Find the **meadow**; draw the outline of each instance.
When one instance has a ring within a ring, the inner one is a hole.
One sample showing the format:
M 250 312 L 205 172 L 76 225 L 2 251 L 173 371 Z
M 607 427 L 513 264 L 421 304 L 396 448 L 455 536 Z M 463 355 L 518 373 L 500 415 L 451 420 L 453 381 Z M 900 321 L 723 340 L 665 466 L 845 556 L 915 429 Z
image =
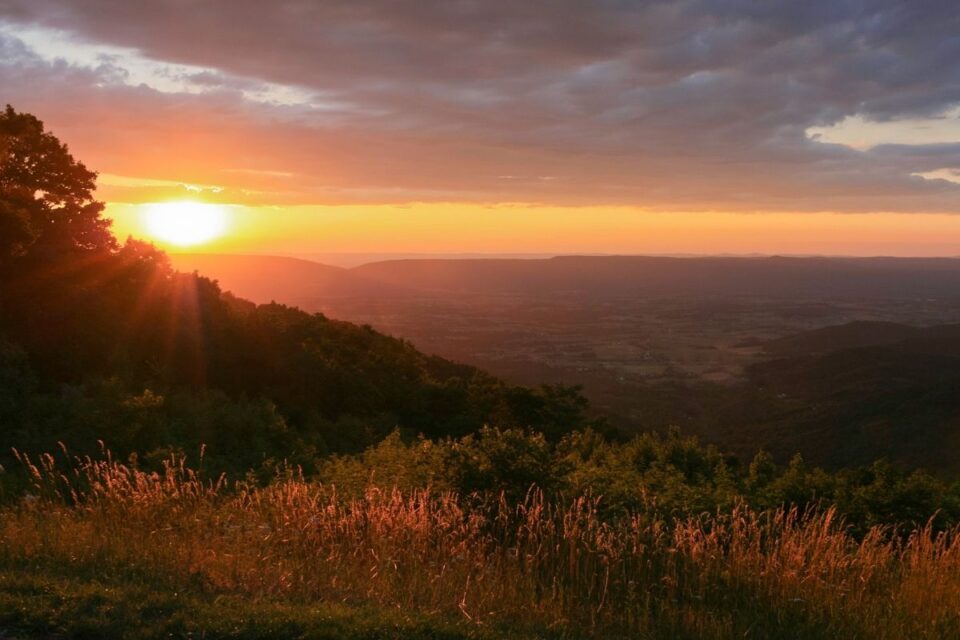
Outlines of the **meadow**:
M 370 637 L 441 638 L 530 637 L 559 638 L 956 638 L 960 630 L 960 529 L 920 527 L 911 532 L 878 526 L 854 536 L 834 510 L 752 509 L 744 507 L 672 519 L 645 512 L 603 515 L 598 497 L 549 497 L 534 489 L 518 500 L 493 492 L 460 495 L 456 492 L 369 486 L 360 493 L 340 494 L 335 486 L 305 479 L 293 469 L 280 473 L 269 485 L 209 479 L 172 456 L 159 471 L 145 471 L 105 455 L 102 459 L 20 455 L 34 485 L 24 498 L 10 501 L 0 512 L 0 627 L 5 633 L 75 637 Z

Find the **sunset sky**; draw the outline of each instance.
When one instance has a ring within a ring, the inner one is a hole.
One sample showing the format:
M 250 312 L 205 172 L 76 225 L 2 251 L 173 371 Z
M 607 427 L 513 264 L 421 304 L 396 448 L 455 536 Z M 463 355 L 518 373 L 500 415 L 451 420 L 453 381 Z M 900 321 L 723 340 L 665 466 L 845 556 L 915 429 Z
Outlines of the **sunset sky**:
M 197 216 L 213 226 L 193 250 L 311 255 L 328 252 L 659 253 L 777 253 L 960 255 L 960 13 L 955 0 L 780 2 L 713 0 L 658 2 L 559 0 L 232 1 L 0 0 L 0 101 L 37 115 L 91 168 L 100 172 L 99 191 L 118 232 L 162 242 L 165 216 Z M 183 208 L 157 205 L 169 201 L 196 203 Z

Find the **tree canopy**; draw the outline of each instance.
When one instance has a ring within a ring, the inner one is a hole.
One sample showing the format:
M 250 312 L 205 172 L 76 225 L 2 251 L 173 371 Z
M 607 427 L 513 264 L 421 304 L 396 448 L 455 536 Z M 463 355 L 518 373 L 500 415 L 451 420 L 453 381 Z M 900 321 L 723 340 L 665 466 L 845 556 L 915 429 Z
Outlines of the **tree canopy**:
M 71 155 L 66 145 L 45 129 L 42 121 L 30 114 L 17 112 L 8 104 L 0 116 L 0 260 L 6 260 L 39 251 L 50 252 L 110 250 L 116 249 L 117 243 L 109 229 L 110 221 L 102 216 L 104 205 L 95 199 L 96 175 Z

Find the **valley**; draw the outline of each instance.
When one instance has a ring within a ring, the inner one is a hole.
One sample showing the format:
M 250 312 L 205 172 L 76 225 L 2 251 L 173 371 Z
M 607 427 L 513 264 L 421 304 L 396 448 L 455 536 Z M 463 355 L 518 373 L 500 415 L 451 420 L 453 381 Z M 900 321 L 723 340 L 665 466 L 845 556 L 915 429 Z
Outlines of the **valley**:
M 826 375 L 808 356 L 872 345 L 868 338 L 880 329 L 896 327 L 891 340 L 902 340 L 916 327 L 943 325 L 960 320 L 960 274 L 960 261 L 872 259 L 761 259 L 575 258 L 544 260 L 399 261 L 342 269 L 287 259 L 253 258 L 230 258 L 225 269 L 217 258 L 197 259 L 182 255 L 172 257 L 178 269 L 201 268 L 228 290 L 260 302 L 275 300 L 375 328 L 411 342 L 420 350 L 478 366 L 514 383 L 535 386 L 546 382 L 582 386 L 594 414 L 625 434 L 676 427 L 748 458 L 760 446 L 786 460 L 797 451 L 813 462 L 834 468 L 886 456 L 905 465 L 952 469 L 956 462 L 940 453 L 956 428 L 940 401 L 933 417 L 925 404 L 908 410 L 909 402 L 874 420 L 868 405 L 878 398 L 910 397 L 915 386 L 897 377 L 857 374 L 832 388 L 815 387 L 807 378 Z M 870 368 L 879 354 L 838 355 L 825 373 L 844 372 L 843 361 Z M 849 324 L 852 328 L 825 341 L 797 340 L 794 336 L 821 336 L 816 331 Z M 273 295 L 262 295 L 252 274 L 269 274 Z M 941 380 L 942 366 L 923 362 L 920 371 Z M 791 380 L 770 379 L 780 369 L 796 372 Z M 918 385 L 932 382 L 919 374 Z M 608 271 L 615 259 L 617 277 Z M 843 400 L 831 399 L 845 389 Z

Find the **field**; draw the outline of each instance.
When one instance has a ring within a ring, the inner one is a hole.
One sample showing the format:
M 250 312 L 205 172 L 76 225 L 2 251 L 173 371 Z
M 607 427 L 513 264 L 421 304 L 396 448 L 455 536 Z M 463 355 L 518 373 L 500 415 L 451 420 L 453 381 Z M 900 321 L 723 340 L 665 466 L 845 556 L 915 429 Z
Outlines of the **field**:
M 547 382 L 583 384 L 592 402 L 607 416 L 614 416 L 628 430 L 645 424 L 635 393 L 645 385 L 667 381 L 708 381 L 728 385 L 743 380 L 745 367 L 768 358 L 763 349 L 764 342 L 809 330 L 858 320 L 900 322 L 923 325 L 953 321 L 958 313 L 957 301 L 898 302 L 889 300 L 702 296 L 685 295 L 591 300 L 558 296 L 450 296 L 404 299 L 351 298 L 297 301 L 304 308 L 359 323 L 368 323 L 379 330 L 411 340 L 420 350 L 479 366 L 516 383 L 535 385 Z
M 935 533 L 928 528 L 908 533 L 876 528 L 855 539 L 832 511 L 800 514 L 795 511 L 752 512 L 744 509 L 672 520 L 643 512 L 607 520 L 598 513 L 596 498 L 548 500 L 535 490 L 517 504 L 498 497 L 369 487 L 362 495 L 340 496 L 334 487 L 308 482 L 291 471 L 267 487 L 209 481 L 172 458 L 161 473 L 147 473 L 111 460 L 78 460 L 66 467 L 47 455 L 36 463 L 26 461 L 36 484 L 32 494 L 0 511 L 0 628 L 6 636 L 131 637 L 427 637 L 872 638 L 959 638 L 960 630 L 960 530 Z

